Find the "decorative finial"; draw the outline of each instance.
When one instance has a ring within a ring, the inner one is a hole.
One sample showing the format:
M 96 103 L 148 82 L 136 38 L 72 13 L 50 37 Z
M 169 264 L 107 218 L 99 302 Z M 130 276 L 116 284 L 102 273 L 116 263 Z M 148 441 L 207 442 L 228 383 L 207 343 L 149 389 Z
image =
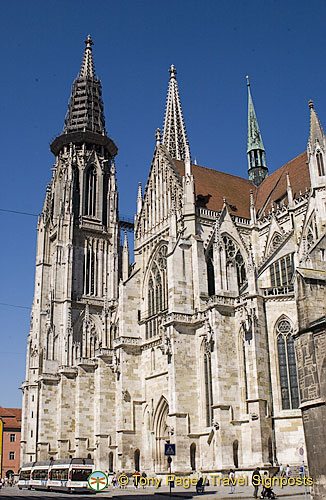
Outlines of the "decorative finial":
M 310 99 L 308 103 L 309 104 L 309 108 L 312 109 L 314 108 L 314 104 L 312 100 Z
M 175 77 L 177 73 L 175 66 L 172 64 L 169 70 L 170 75 L 170 79 L 175 78 Z
M 161 142 L 161 130 L 158 128 L 157 128 L 155 133 L 156 141 L 156 145 L 159 146 Z
M 92 44 L 93 46 L 94 44 L 92 40 L 90 33 L 87 38 L 84 42 L 86 46 L 86 48 L 91 48 Z
M 248 88 L 250 86 L 249 77 L 250 76 L 246 75 L 247 84 Z

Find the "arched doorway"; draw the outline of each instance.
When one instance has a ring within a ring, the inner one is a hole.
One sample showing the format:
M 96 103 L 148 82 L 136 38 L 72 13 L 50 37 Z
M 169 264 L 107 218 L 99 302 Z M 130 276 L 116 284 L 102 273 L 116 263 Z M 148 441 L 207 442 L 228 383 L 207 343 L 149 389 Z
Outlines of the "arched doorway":
M 233 443 L 233 459 L 235 468 L 237 468 L 239 467 L 238 452 L 239 445 L 238 440 L 235 440 Z
M 190 462 L 191 470 L 195 471 L 196 469 L 196 444 L 194 443 L 192 443 L 190 447 Z
M 12 477 L 13 479 L 14 475 L 14 471 L 12 470 L 7 470 L 5 476 L 6 474 L 6 478 L 10 479 Z
M 140 470 L 140 450 L 138 449 L 136 449 L 134 453 L 134 468 L 136 472 L 139 472 Z
M 154 465 L 155 471 L 163 471 L 167 469 L 167 461 L 165 455 L 165 443 L 170 440 L 170 430 L 167 424 L 167 419 L 169 411 L 169 407 L 166 399 L 162 396 L 157 406 L 154 417 L 154 426 L 155 444 L 154 461 Z
M 114 471 L 113 464 L 113 452 L 110 452 L 109 455 L 109 472 L 113 472 Z

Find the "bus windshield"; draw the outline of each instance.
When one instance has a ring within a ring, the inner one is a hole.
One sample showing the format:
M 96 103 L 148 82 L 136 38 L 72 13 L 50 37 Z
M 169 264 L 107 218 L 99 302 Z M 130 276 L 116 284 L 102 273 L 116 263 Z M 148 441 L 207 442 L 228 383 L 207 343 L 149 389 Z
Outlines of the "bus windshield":
M 20 472 L 19 479 L 24 480 L 29 480 L 30 478 L 30 476 L 31 470 L 23 470 Z
M 72 469 L 71 474 L 71 480 L 74 481 L 87 481 L 88 478 L 92 471 L 90 470 L 92 469 Z

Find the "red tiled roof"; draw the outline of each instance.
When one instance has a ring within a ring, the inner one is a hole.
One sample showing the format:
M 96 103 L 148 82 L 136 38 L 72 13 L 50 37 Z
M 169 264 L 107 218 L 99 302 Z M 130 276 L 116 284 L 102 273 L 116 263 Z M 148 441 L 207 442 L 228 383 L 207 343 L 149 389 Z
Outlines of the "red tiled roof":
M 210 195 L 207 203 L 206 208 L 217 211 L 221 210 L 223 206 L 223 198 L 226 198 L 228 204 L 235 207 L 237 210 L 231 210 L 232 213 L 241 217 L 250 218 L 250 189 L 256 190 L 257 189 L 250 180 L 239 177 L 198 165 L 192 164 L 192 172 L 195 181 L 196 195 L 206 196 Z M 180 175 L 184 176 L 184 162 L 175 159 L 174 162 Z
M 2 419 L 4 424 L 4 428 L 8 427 L 17 428 L 21 428 L 22 410 L 23 409 L 13 408 L 4 408 L 0 406 L 0 416 Z
M 301 192 L 305 192 L 307 188 L 310 188 L 310 182 L 309 169 L 307 163 L 307 153 L 304 152 L 269 175 L 258 188 L 250 180 L 201 166 L 192 164 L 192 172 L 195 182 L 196 196 L 200 195 L 207 198 L 206 208 L 217 211 L 221 210 L 223 206 L 223 199 L 225 197 L 232 213 L 241 217 L 250 218 L 250 189 L 254 192 L 256 211 L 260 210 L 265 207 L 269 210 L 272 201 L 276 203 L 283 199 L 287 200 L 286 172 L 288 171 L 294 199 Z M 179 160 L 173 160 L 178 172 L 182 177 L 184 174 L 184 162 Z
M 286 172 L 289 171 L 289 177 L 293 195 L 294 198 L 298 197 L 300 192 L 305 192 L 307 188 L 310 188 L 310 180 L 309 169 L 307 163 L 307 153 L 304 152 L 269 175 L 258 188 L 256 200 L 256 209 L 259 210 L 266 206 L 270 208 L 272 201 L 276 203 L 284 198 L 287 202 L 287 193 Z

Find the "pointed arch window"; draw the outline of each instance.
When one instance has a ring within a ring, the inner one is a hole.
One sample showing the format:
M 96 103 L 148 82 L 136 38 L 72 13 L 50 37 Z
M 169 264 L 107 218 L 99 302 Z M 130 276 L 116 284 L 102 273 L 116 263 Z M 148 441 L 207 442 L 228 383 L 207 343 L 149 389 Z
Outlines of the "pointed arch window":
M 208 292 L 209 296 L 211 296 L 215 295 L 215 275 L 214 271 L 213 250 L 213 245 L 211 245 L 206 255 L 207 276 L 208 282 Z
M 231 265 L 235 266 L 236 270 L 237 279 L 239 290 L 245 284 L 247 280 L 245 263 L 242 255 L 234 240 L 225 235 L 223 237 L 224 249 L 225 247 L 226 262 L 227 266 Z
M 297 373 L 296 360 L 295 356 L 294 341 L 292 336 L 293 330 L 290 321 L 285 318 L 281 318 L 276 325 L 277 345 L 279 367 L 280 385 L 281 391 L 282 409 L 295 409 L 299 407 L 299 397 Z
M 84 295 L 96 295 L 95 284 L 95 280 L 96 258 L 96 254 L 93 247 L 94 247 L 93 242 L 85 240 L 84 257 L 84 267 L 83 271 L 84 281 Z
M 87 171 L 86 176 L 86 180 L 85 203 L 85 215 L 96 216 L 96 203 L 97 181 L 96 169 L 95 165 L 91 165 Z
M 317 151 L 316 156 L 318 171 L 319 176 L 324 176 L 325 174 L 325 169 L 324 165 L 323 156 L 321 152 L 322 151 Z
M 148 339 L 158 334 L 158 314 L 166 310 L 167 308 L 167 282 L 166 263 L 167 247 L 166 245 L 162 245 L 157 252 L 152 264 L 149 276 L 147 298 L 147 316 L 148 320 L 146 323 L 146 338 Z

